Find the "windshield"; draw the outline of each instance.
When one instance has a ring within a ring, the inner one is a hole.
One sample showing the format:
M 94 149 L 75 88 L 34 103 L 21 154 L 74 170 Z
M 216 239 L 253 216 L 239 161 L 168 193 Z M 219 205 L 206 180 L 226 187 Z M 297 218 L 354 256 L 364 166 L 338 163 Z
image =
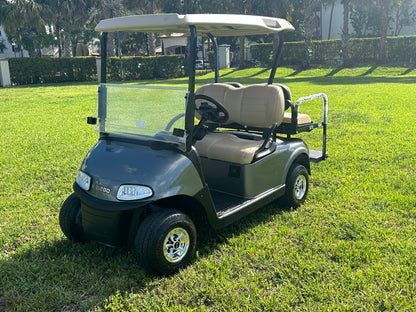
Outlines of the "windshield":
M 186 103 L 185 97 L 187 88 L 177 87 L 147 86 L 131 85 L 107 84 L 101 84 L 99 91 L 99 103 L 98 108 L 99 126 L 95 129 L 101 132 L 137 137 L 142 140 L 154 140 L 178 144 L 184 146 L 185 142 L 185 136 L 184 115 Z

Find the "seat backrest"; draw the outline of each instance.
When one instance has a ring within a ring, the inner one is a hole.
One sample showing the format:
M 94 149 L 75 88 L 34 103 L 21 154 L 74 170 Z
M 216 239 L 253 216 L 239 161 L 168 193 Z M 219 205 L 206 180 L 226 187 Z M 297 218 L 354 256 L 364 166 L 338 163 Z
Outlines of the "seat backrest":
M 279 85 L 257 84 L 237 88 L 231 85 L 223 83 L 214 83 L 201 86 L 196 92 L 196 94 L 202 94 L 213 98 L 222 104 L 227 110 L 229 114 L 229 120 L 224 124 L 227 125 L 234 123 L 238 124 L 242 126 L 264 128 L 271 128 L 275 123 L 278 125 L 282 122 L 285 108 L 285 98 L 283 89 Z M 198 106 L 205 100 L 197 100 L 196 105 Z

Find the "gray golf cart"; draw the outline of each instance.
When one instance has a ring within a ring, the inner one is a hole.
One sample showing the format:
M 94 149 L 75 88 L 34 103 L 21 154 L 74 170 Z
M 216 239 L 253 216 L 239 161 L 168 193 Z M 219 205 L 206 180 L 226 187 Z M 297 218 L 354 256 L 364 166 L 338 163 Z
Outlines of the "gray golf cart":
M 208 226 L 217 229 L 227 226 L 272 201 L 281 198 L 291 207 L 297 207 L 303 203 L 307 195 L 311 161 L 323 160 L 326 156 L 327 98 L 323 93 L 301 98 L 293 105 L 290 91 L 285 85 L 273 84 L 280 48 L 274 57 L 273 66 L 268 83 L 244 86 L 238 83 L 219 82 L 218 67 L 218 52 L 215 81 L 195 89 L 195 66 L 198 35 L 208 36 L 216 47 L 216 37 L 266 34 L 293 30 L 292 25 L 283 19 L 256 16 L 201 14 L 190 15 L 156 14 L 115 18 L 101 21 L 95 29 L 101 32 L 101 84 L 98 91 L 98 109 L 96 117 L 89 117 L 88 122 L 99 132 L 99 140 L 86 156 L 76 176 L 74 191 L 61 206 L 59 221 L 63 233 L 74 242 L 96 241 L 111 246 L 133 246 L 139 262 L 146 270 L 159 274 L 171 274 L 190 263 L 196 251 L 197 228 Z M 117 31 L 129 31 L 152 32 L 161 34 L 182 33 L 189 38 L 188 88 L 106 83 L 107 33 Z M 312 153 L 302 139 L 292 137 L 301 132 L 313 130 L 318 127 L 323 128 L 323 151 Z M 298 113 L 301 102 L 321 98 L 323 102 L 323 121 L 313 122 L 308 115 Z

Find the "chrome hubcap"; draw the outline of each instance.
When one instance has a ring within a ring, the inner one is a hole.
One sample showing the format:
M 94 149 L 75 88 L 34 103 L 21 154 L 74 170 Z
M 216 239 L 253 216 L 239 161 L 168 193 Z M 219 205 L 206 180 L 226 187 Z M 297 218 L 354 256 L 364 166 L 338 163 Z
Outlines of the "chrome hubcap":
M 175 228 L 168 233 L 164 241 L 164 255 L 166 260 L 171 263 L 176 263 L 182 260 L 186 255 L 189 248 L 190 242 L 189 234 L 185 229 L 181 228 Z
M 305 176 L 303 175 L 301 175 L 297 177 L 297 178 L 294 185 L 294 195 L 296 199 L 301 200 L 305 196 L 307 188 L 307 181 Z

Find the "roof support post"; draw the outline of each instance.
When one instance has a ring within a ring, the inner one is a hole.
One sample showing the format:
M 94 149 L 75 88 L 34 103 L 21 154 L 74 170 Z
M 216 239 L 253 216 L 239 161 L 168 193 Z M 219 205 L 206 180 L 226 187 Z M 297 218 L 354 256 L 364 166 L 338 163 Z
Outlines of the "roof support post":
M 282 36 L 280 36 L 279 44 L 276 52 L 274 53 L 272 65 L 272 69 L 268 80 L 268 84 L 273 84 L 273 82 L 279 61 L 282 49 L 283 44 L 284 42 Z
M 186 151 L 190 152 L 192 148 L 193 137 L 193 133 L 195 110 L 195 66 L 197 54 L 197 31 L 195 25 L 190 25 L 189 49 L 188 72 L 189 76 L 188 85 L 188 92 L 186 98 L 185 128 L 187 137 L 186 138 Z
M 106 83 L 106 71 L 107 65 L 106 67 L 107 59 L 107 42 L 108 34 L 107 32 L 103 32 L 102 34 L 101 43 L 101 75 L 100 79 L 101 83 Z
M 105 132 L 105 123 L 107 115 L 107 90 L 105 85 L 106 81 L 107 55 L 107 43 L 108 33 L 103 31 L 100 43 L 101 43 L 101 50 L 100 73 L 100 85 L 98 89 L 98 113 L 99 125 L 100 133 Z
M 207 33 L 208 36 L 211 40 L 214 46 L 214 51 L 215 69 L 215 83 L 218 83 L 219 81 L 219 61 L 218 44 L 216 39 L 211 33 Z
M 195 66 L 197 54 L 197 33 L 196 28 L 194 25 L 190 25 L 192 26 L 189 26 L 190 30 L 190 35 L 189 39 L 190 43 L 189 47 L 190 51 L 189 50 L 188 70 L 189 75 L 188 90 L 189 92 L 194 93 L 195 89 Z

